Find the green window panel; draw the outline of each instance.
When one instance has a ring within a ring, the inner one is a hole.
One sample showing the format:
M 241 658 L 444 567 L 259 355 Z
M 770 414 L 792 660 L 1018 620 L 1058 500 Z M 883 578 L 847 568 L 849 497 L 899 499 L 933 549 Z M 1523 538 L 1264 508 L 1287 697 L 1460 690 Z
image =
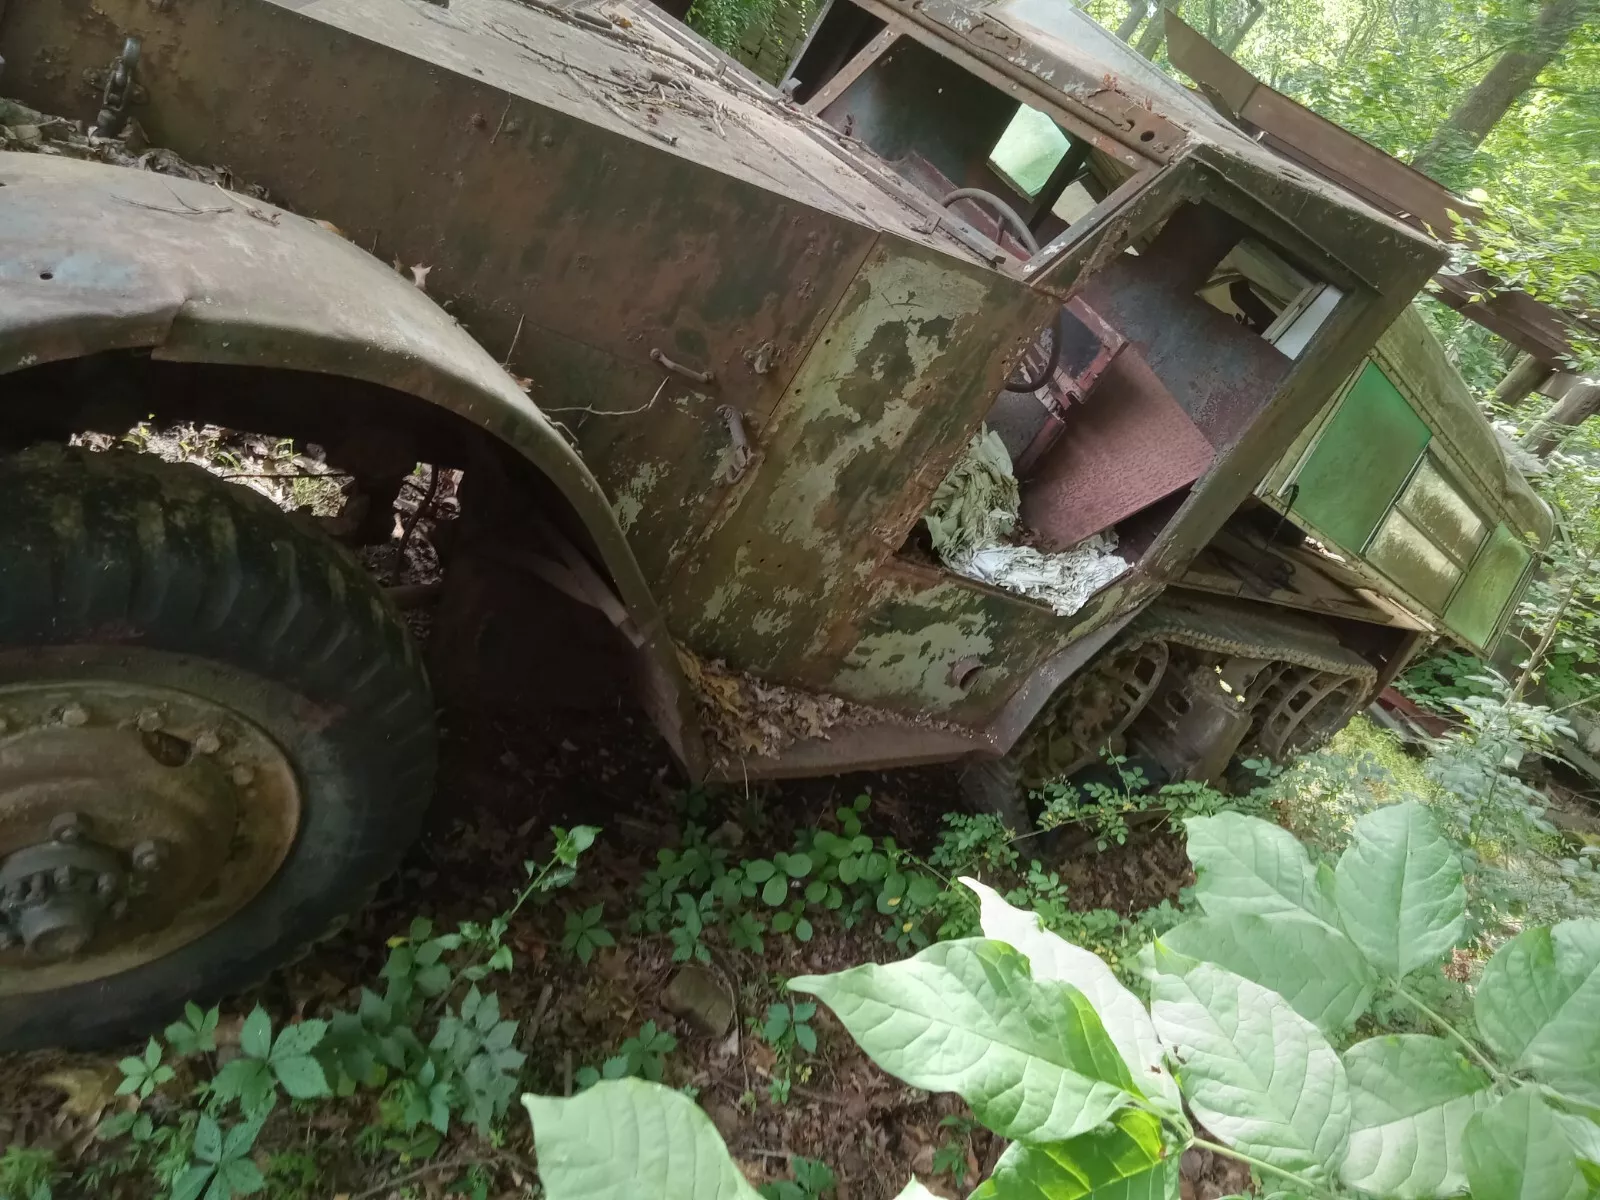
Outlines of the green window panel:
M 1434 613 L 1443 612 L 1462 570 L 1397 508 L 1383 521 L 1366 554 L 1368 560 Z
M 1447 624 L 1477 648 L 1486 649 L 1505 609 L 1512 598 L 1530 560 L 1530 552 L 1520 537 L 1503 524 L 1499 524 L 1474 562 L 1445 614 Z
M 1469 501 L 1456 489 L 1434 460 L 1434 455 L 1430 451 L 1419 466 L 1399 499 L 1398 506 L 1415 525 L 1456 564 L 1465 567 L 1472 562 L 1487 531 L 1486 523 Z
M 1417 463 L 1430 439 L 1430 430 L 1377 365 L 1369 362 L 1349 389 L 1295 477 L 1296 491 L 1293 508 L 1339 547 L 1360 554 Z
M 1030 199 L 1038 195 L 1070 148 L 1070 141 L 1049 116 L 1024 104 L 1020 107 L 990 155 L 990 165 L 1021 193 Z

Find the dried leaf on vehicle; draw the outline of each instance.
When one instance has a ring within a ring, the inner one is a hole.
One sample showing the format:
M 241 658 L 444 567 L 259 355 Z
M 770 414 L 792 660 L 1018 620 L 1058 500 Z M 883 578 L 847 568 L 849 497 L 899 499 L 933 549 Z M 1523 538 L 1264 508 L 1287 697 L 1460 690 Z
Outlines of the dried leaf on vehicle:
M 838 697 L 806 692 L 763 681 L 730 669 L 720 661 L 706 660 L 679 648 L 680 663 L 694 692 L 711 747 L 720 759 L 772 756 L 798 741 L 823 737 L 846 717 L 847 703 Z

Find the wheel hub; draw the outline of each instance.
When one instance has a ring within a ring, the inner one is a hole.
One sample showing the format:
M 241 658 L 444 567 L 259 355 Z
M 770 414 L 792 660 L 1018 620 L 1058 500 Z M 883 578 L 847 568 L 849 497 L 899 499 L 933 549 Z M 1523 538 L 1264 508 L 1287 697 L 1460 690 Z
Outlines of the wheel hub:
M 182 691 L 110 682 L 89 681 L 0 686 L 0 996 L 49 989 L 117 973 L 163 956 L 213 929 L 257 894 L 282 864 L 298 827 L 301 800 L 293 772 L 279 748 L 256 725 L 224 706 Z
M 38 962 L 55 962 L 80 952 L 92 939 L 103 920 L 120 918 L 127 910 L 128 860 L 114 849 L 84 838 L 82 817 L 67 812 L 52 822 L 52 840 L 21 848 L 0 861 L 0 949 L 22 948 Z

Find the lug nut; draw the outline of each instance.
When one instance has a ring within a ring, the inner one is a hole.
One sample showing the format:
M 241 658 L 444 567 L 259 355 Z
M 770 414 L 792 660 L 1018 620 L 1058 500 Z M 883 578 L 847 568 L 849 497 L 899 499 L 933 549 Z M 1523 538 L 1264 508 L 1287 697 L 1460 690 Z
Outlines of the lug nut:
M 64 864 L 55 868 L 53 875 L 54 884 L 62 888 L 70 888 L 74 882 L 77 874 L 76 870 L 71 864 Z
M 132 851 L 131 858 L 136 869 L 142 872 L 151 872 L 158 868 L 166 857 L 165 847 L 160 841 L 149 840 L 138 844 Z
M 49 891 L 49 879 L 47 875 L 41 872 L 30 876 L 27 881 L 27 900 L 32 901 L 42 901 Z
M 220 740 L 215 732 L 207 730 L 195 737 L 192 743 L 193 749 L 198 753 L 205 755 L 215 754 L 220 748 Z
M 161 714 L 155 709 L 145 709 L 138 713 L 136 719 L 136 726 L 140 732 L 153 732 L 161 728 L 162 721 Z
M 59 814 L 51 820 L 49 830 L 53 839 L 61 843 L 72 844 L 79 842 L 84 835 L 84 822 L 82 817 L 73 811 Z
M 116 892 L 118 884 L 118 876 L 112 872 L 106 872 L 99 875 L 96 880 L 96 891 L 103 896 L 107 896 Z
M 71 703 L 63 707 L 60 718 L 63 725 L 74 728 L 81 727 L 89 721 L 89 715 L 83 707 L 75 703 Z

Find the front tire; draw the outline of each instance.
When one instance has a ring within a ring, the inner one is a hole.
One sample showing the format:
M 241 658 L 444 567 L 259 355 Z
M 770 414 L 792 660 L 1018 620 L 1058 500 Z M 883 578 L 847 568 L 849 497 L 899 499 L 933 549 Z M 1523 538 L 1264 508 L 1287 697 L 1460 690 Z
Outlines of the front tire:
M 104 1045 L 169 1022 L 188 999 L 207 1000 L 250 985 L 337 925 L 395 865 L 414 834 L 430 794 L 435 754 L 433 709 L 420 659 L 402 622 L 353 558 L 258 495 L 193 468 L 134 454 L 46 446 L 0 461 L 0 1050 Z

